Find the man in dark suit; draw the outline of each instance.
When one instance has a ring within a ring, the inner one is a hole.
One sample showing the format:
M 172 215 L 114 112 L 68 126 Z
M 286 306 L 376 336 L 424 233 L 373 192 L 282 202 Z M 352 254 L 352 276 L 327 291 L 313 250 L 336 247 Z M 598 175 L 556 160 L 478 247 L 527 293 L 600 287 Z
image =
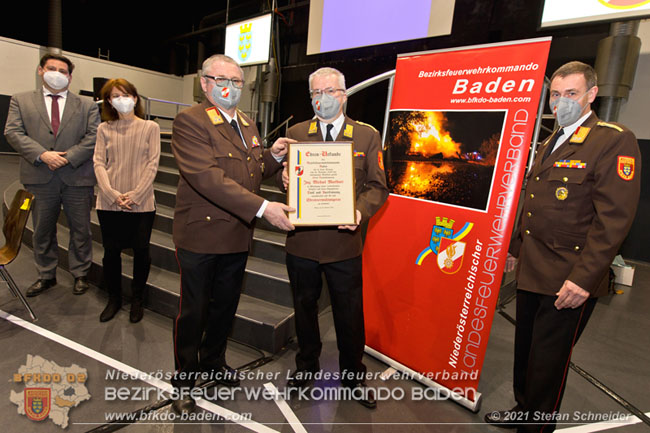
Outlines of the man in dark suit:
M 56 234 L 56 226 L 62 204 L 67 218 L 70 231 L 69 248 L 69 270 L 75 278 L 73 294 L 84 294 L 88 287 L 86 276 L 92 262 L 92 243 L 90 218 L 95 180 L 92 160 L 96 138 L 96 132 L 100 119 L 97 105 L 90 98 L 81 98 L 68 91 L 74 66 L 70 60 L 60 55 L 46 54 L 41 59 L 37 72 L 43 81 L 43 87 L 33 91 L 14 95 L 11 100 L 5 130 L 6 139 L 22 157 L 20 164 L 20 180 L 28 191 L 35 195 L 32 213 L 34 226 L 33 245 L 34 255 L 39 278 L 26 292 L 26 296 L 35 296 L 56 284 L 56 270 L 58 263 L 58 244 Z
M 214 55 L 203 62 L 201 84 L 207 100 L 178 114 L 173 124 L 172 148 L 180 173 L 173 227 L 173 235 L 181 277 L 181 296 L 178 316 L 174 325 L 174 347 L 176 370 L 172 383 L 179 393 L 172 406 L 178 414 L 194 411 L 195 401 L 187 392 L 192 389 L 200 372 L 210 372 L 219 383 L 235 387 L 239 382 L 237 372 L 228 366 L 225 358 L 226 344 L 237 308 L 255 221 L 263 217 L 278 228 L 289 230 L 294 229 L 284 212 L 292 209 L 282 203 L 265 201 L 259 194 L 262 179 L 274 175 L 281 167 L 280 161 L 286 153 L 288 140 L 280 138 L 270 150 L 264 150 L 255 122 L 236 108 L 244 85 L 243 72 L 235 60 L 223 55 Z
M 295 125 L 288 130 L 288 137 L 302 142 L 311 141 L 352 141 L 354 148 L 354 163 L 356 206 L 356 225 L 333 227 L 299 227 L 288 233 L 286 244 L 288 272 L 293 295 L 299 351 L 296 357 L 297 369 L 288 382 L 289 387 L 303 387 L 310 383 L 313 375 L 319 368 L 319 358 L 322 348 L 318 323 L 318 302 L 322 285 L 321 273 L 326 275 L 330 296 L 339 352 L 339 366 L 343 385 L 352 388 L 355 399 L 368 408 L 376 408 L 376 401 L 373 391 L 367 388 L 364 379 L 366 368 L 362 361 L 365 342 L 362 290 L 362 235 L 359 224 L 364 223 L 382 206 L 388 196 L 383 165 L 381 142 L 378 132 L 371 126 L 353 120 L 342 113 L 346 99 L 344 75 L 334 68 L 321 68 L 309 76 L 309 85 L 313 108 L 316 118 Z M 281 175 L 285 189 L 290 179 L 286 168 Z
M 607 295 L 609 268 L 634 219 L 639 198 L 641 160 L 639 148 L 634 134 L 622 125 L 600 121 L 590 108 L 598 93 L 596 73 L 590 66 L 580 62 L 570 62 L 559 68 L 551 78 L 550 105 L 560 126 L 540 148 L 528 177 L 520 226 L 512 240 L 506 266 L 506 272 L 517 267 L 517 305 L 513 388 L 517 405 L 510 411 L 489 413 L 485 418 L 487 422 L 523 432 L 552 432 L 555 428 L 554 415 L 558 413 L 565 386 L 572 350 L 585 327 L 598 298 Z

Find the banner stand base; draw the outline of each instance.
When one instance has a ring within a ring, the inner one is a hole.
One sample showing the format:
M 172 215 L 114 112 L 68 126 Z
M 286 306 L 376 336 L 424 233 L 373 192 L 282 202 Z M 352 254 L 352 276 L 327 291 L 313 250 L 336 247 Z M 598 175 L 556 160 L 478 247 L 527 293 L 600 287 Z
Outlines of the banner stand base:
M 445 386 L 441 385 L 417 372 L 392 359 L 372 348 L 366 345 L 365 348 L 365 352 L 388 365 L 394 369 L 411 376 L 416 381 L 431 388 L 438 390 L 442 390 L 451 397 L 449 399 L 468 409 L 474 413 L 478 413 L 481 407 L 482 399 L 482 395 L 476 390 L 476 400 L 472 401 L 460 394 L 454 392 Z

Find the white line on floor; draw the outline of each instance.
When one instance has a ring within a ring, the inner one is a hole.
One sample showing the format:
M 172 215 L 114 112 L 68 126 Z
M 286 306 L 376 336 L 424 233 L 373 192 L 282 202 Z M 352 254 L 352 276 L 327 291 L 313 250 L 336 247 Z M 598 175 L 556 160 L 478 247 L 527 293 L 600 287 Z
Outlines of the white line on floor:
M 0 318 L 4 319 L 14 324 L 24 328 L 96 360 L 113 368 L 141 380 L 166 392 L 171 393 L 173 389 L 171 384 L 163 381 L 103 354 L 34 324 L 12 315 L 0 309 Z M 231 420 L 253 431 L 261 433 L 269 433 L 277 431 L 255 421 L 242 419 L 242 415 L 212 403 L 203 399 L 198 399 L 196 405 L 225 419 Z
M 300 421 L 284 399 L 280 396 L 278 391 L 274 384 L 270 382 L 264 384 L 264 387 L 270 392 L 271 392 L 278 407 L 285 417 L 291 426 L 295 433 L 307 433 L 304 427 Z
M 556 430 L 565 433 L 590 433 L 608 430 L 632 425 L 637 424 L 642 422 L 639 418 L 630 414 L 625 420 L 617 421 L 605 421 L 597 423 L 578 426 L 568 428 L 564 429 L 558 429 Z M 650 417 L 650 411 L 644 414 Z

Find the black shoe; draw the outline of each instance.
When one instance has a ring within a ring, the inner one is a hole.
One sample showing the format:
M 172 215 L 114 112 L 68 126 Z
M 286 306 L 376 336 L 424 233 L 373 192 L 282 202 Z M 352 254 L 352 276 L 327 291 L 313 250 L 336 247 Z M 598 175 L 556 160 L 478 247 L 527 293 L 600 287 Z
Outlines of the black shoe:
M 121 298 L 110 297 L 107 305 L 100 315 L 99 322 L 106 322 L 112 319 L 121 308 Z
M 291 373 L 286 386 L 289 388 L 304 388 L 309 384 L 313 382 L 315 372 L 310 370 L 301 370 L 299 369 Z
M 211 381 L 214 381 L 219 384 L 225 386 L 232 387 L 236 387 L 240 385 L 239 372 L 227 365 L 223 365 L 223 366 L 215 368 L 209 369 L 211 368 L 204 369 L 204 372 L 210 373 L 210 378 L 206 380 L 197 382 L 197 386 L 200 386 Z
M 129 319 L 131 323 L 136 323 L 140 321 L 143 317 L 143 303 L 142 299 L 138 300 L 133 299 L 131 303 L 131 306 Z
M 81 276 L 83 277 L 79 277 L 75 278 L 75 280 L 73 290 L 73 294 L 78 295 L 80 295 L 84 293 L 88 290 L 89 286 L 87 279 L 85 276 Z
M 494 411 L 487 413 L 484 417 L 484 421 L 488 424 L 495 425 L 493 426 L 509 429 L 513 429 L 517 428 L 522 424 L 522 420 L 521 416 L 523 412 L 517 408 L 514 408 L 508 411 Z
M 194 412 L 196 407 L 196 404 L 194 399 L 190 397 L 185 397 L 185 398 L 174 400 L 172 403 L 172 408 L 175 413 L 180 416 L 187 415 Z
M 27 290 L 25 294 L 28 297 L 34 297 L 40 294 L 44 291 L 56 285 L 57 284 L 56 277 L 51 279 L 39 279 L 33 284 Z
M 367 387 L 366 383 L 362 382 L 359 382 L 353 385 L 343 385 L 351 389 L 351 395 L 352 399 L 356 401 L 366 408 L 370 409 L 374 409 L 377 407 L 377 403 L 374 390 Z

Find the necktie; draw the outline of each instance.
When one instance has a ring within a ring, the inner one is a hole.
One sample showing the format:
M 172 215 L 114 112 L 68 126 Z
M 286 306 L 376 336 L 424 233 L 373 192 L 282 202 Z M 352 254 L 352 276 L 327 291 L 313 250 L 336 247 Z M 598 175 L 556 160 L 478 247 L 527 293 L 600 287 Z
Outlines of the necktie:
M 547 145 L 547 147 L 542 159 L 542 163 L 546 160 L 553 151 L 555 145 L 560 137 L 564 134 L 564 130 L 562 129 L 561 128 L 549 142 Z
M 56 136 L 60 125 L 60 116 L 59 111 L 58 98 L 60 98 L 60 95 L 50 95 L 52 100 L 51 109 L 51 124 L 54 136 Z
M 240 137 L 241 140 L 244 144 L 245 146 L 245 143 L 242 136 L 237 122 L 233 119 L 232 119 L 230 123 L 231 127 L 232 126 L 236 133 L 238 137 Z
M 334 125 L 332 124 L 328 124 L 327 127 L 326 137 L 326 141 L 334 141 L 332 136 L 331 133 L 332 128 L 333 130 Z

